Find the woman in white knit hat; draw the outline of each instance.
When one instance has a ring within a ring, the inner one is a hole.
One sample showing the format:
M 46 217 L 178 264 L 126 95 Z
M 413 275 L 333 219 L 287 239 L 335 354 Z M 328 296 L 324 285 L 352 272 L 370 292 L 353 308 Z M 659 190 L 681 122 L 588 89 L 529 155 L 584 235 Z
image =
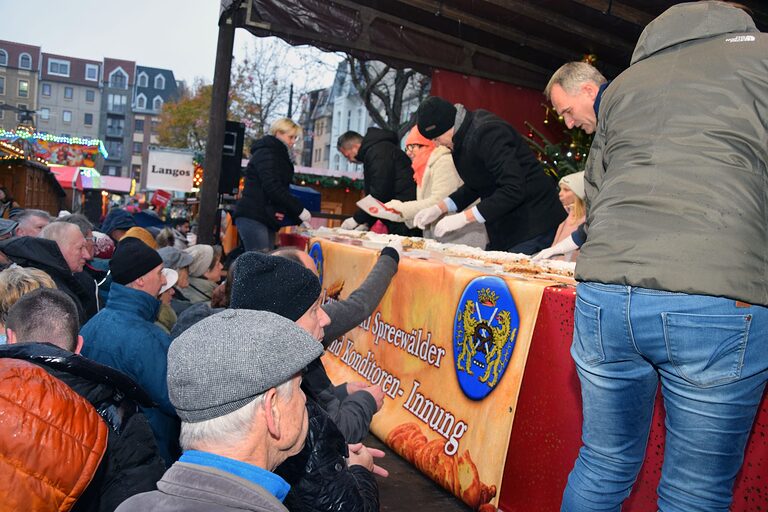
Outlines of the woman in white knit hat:
M 579 172 L 567 175 L 560 179 L 559 184 L 560 189 L 559 196 L 561 202 L 568 213 L 568 217 L 560 224 L 556 233 L 552 246 L 567 238 L 585 221 L 586 209 L 584 199 L 585 195 L 584 188 L 584 171 Z M 579 253 L 579 249 L 566 253 L 565 255 L 552 258 L 567 261 L 575 261 Z

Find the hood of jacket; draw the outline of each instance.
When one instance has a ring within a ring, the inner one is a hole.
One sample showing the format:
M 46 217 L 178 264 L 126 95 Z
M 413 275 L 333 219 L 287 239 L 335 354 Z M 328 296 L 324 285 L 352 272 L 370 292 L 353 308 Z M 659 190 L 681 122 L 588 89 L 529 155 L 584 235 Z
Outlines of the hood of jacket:
M 369 128 L 361 143 L 361 144 L 356 157 L 357 162 L 363 162 L 365 153 L 375 145 L 382 142 L 390 142 L 399 148 L 399 140 L 396 133 L 390 130 L 387 130 L 373 127 L 375 128 Z
M 151 407 L 155 405 L 145 391 L 129 376 L 114 369 L 73 353 L 51 344 L 31 342 L 0 346 L 0 358 L 8 358 L 24 360 L 72 374 L 94 383 L 111 386 L 143 407 Z
M 24 236 L 23 237 L 13 238 L 0 242 L 0 251 L 15 263 L 23 267 L 30 266 L 44 270 L 47 268 L 60 273 L 71 277 L 72 273 L 56 242 L 49 240 L 36 237 Z
M 683 43 L 730 33 L 736 33 L 759 32 L 750 16 L 741 9 L 717 1 L 693 2 L 678 4 L 668 9 L 646 26 L 641 35 L 636 46 L 631 59 L 631 65 L 667 48 Z
M 107 305 L 104 309 L 114 310 L 134 314 L 147 321 L 152 323 L 156 320 L 158 310 L 160 305 L 160 301 L 149 294 L 140 290 L 133 289 L 123 285 L 113 282 L 110 289 Z
M 280 150 L 281 149 L 287 154 L 289 153 L 288 146 L 275 136 L 271 135 L 267 135 L 257 140 L 252 144 L 250 149 L 251 155 L 260 149 Z

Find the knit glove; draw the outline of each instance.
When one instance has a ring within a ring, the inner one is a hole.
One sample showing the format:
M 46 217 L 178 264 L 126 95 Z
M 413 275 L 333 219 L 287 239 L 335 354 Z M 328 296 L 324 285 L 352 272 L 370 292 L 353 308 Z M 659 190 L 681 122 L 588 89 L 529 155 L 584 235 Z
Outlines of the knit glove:
M 299 218 L 302 222 L 301 225 L 306 228 L 311 229 L 312 227 L 310 223 L 311 218 L 312 218 L 311 214 L 307 209 L 303 209 L 301 213 L 299 214 Z
M 450 232 L 452 232 L 462 228 L 468 224 L 469 222 L 464 212 L 449 215 L 438 222 L 434 229 L 434 234 L 436 238 L 439 238 Z
M 415 215 L 413 223 L 416 227 L 423 230 L 429 225 L 439 218 L 443 213 L 439 205 L 435 205 L 421 210 Z
M 342 222 L 341 227 L 343 229 L 349 230 L 353 230 L 359 226 L 358 222 L 352 217 L 346 219 Z
M 562 255 L 580 248 L 573 240 L 571 235 L 548 249 L 544 249 L 532 257 L 532 261 L 536 261 L 550 258 L 557 255 Z

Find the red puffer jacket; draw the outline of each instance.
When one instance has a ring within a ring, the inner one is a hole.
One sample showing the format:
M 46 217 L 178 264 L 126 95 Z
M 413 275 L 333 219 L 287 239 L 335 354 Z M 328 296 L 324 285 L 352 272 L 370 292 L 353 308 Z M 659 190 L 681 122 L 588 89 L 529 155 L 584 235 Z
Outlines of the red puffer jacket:
M 0 481 L 4 482 L 0 490 L 0 510 L 69 511 L 90 482 L 106 450 L 108 433 L 107 426 L 91 404 L 60 381 L 35 364 L 13 359 L 1 359 L 0 364 Z

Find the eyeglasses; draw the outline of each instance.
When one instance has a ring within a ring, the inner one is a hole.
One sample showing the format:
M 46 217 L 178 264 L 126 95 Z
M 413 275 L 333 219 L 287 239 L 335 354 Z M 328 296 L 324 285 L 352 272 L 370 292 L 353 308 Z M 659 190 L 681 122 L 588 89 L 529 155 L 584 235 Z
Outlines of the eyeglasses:
M 410 151 L 412 152 L 415 148 L 420 147 L 426 147 L 425 145 L 417 144 L 409 144 L 405 146 L 406 151 Z
M 92 236 L 90 237 L 86 237 L 84 238 L 86 242 L 91 243 L 91 244 L 95 243 L 96 239 L 97 238 Z

